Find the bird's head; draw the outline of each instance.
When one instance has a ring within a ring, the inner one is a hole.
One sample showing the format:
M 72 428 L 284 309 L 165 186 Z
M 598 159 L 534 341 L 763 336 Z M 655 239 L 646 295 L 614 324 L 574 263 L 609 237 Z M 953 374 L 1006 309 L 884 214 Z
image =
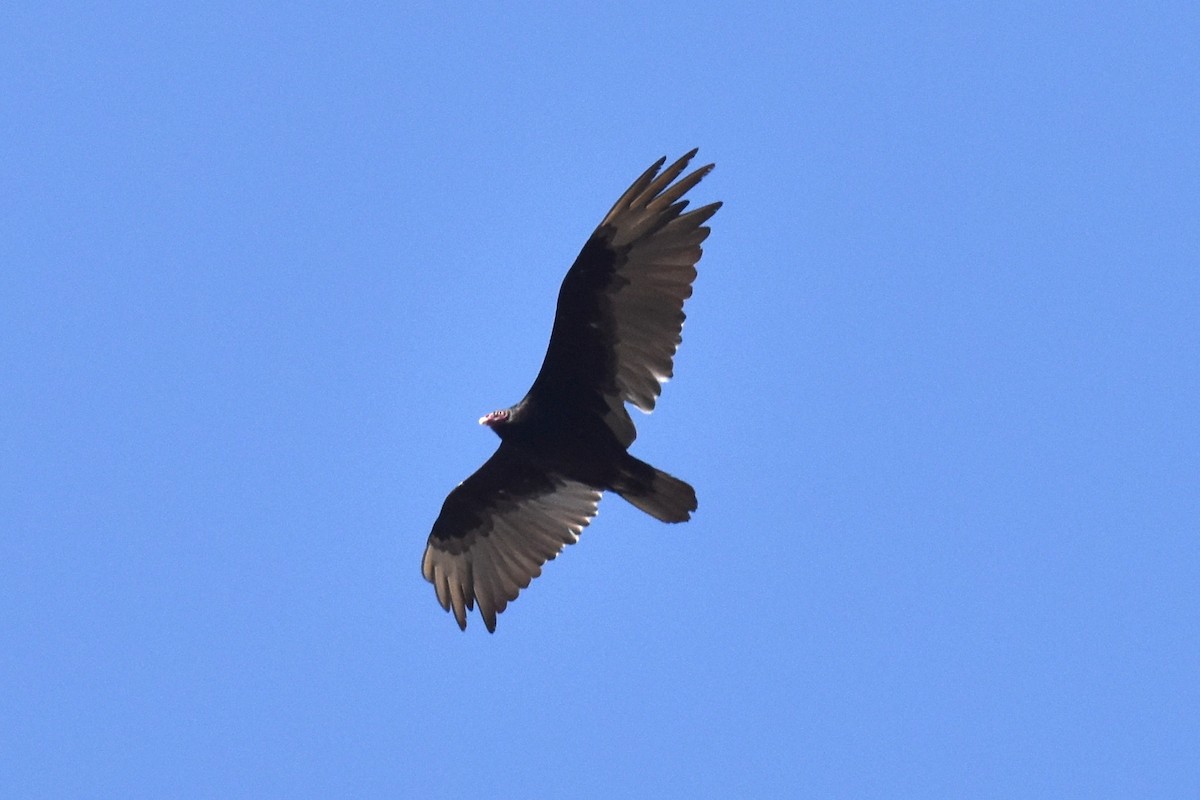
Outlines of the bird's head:
M 479 424 L 488 426 L 497 432 L 510 421 L 511 415 L 511 410 L 505 409 L 491 412 L 479 419 Z

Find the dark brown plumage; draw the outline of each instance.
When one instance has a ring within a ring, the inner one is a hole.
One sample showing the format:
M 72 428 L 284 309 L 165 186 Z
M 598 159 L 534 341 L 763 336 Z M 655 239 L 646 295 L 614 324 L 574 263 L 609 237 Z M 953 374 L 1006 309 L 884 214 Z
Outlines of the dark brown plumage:
M 584 246 L 562 283 L 551 337 L 543 365 L 527 395 L 514 406 L 481 418 L 503 440 L 491 459 L 450 493 L 429 537 L 422 564 L 423 576 L 434 584 L 438 600 L 464 630 L 467 612 L 477 604 L 489 632 L 495 629 L 496 617 L 564 546 L 575 542 L 596 513 L 602 491 L 613 490 L 638 508 L 665 522 L 685 522 L 698 505 L 692 487 L 628 454 L 637 432 L 624 404 L 628 402 L 648 413 L 654 408 L 663 383 L 673 375 L 673 357 L 681 340 L 684 301 L 690 296 L 708 220 L 722 205 L 717 202 L 686 213 L 684 196 L 714 167 L 707 164 L 679 180 L 695 149 L 660 173 L 664 158 L 645 171 L 619 199 Z

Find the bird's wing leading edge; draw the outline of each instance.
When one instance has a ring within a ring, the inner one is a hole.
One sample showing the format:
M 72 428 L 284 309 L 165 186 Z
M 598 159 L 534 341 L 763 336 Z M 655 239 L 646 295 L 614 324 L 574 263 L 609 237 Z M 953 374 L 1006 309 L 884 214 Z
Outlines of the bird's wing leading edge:
M 495 631 L 496 617 L 541 571 L 542 564 L 555 558 L 563 547 L 574 542 L 596 514 L 601 492 L 585 485 L 548 473 L 521 457 L 519 453 L 502 443 L 496 453 L 477 471 L 450 493 L 434 526 L 422 562 L 422 573 L 435 587 L 437 597 L 444 610 L 452 611 L 460 628 L 465 630 L 467 613 L 477 602 L 488 631 Z
M 696 151 L 692 151 L 659 173 L 666 159 L 660 159 L 636 180 L 609 211 L 582 250 L 562 283 L 554 325 L 545 360 L 530 395 L 565 396 L 604 405 L 597 408 L 625 446 L 631 444 L 637 433 L 623 404 L 628 401 L 647 413 L 654 408 L 662 384 L 673 375 L 673 358 L 681 340 L 684 301 L 691 296 L 696 264 L 703 254 L 700 246 L 711 230 L 703 224 L 722 206 L 719 201 L 685 213 L 688 201 L 683 198 L 715 165 L 704 166 L 679 179 Z

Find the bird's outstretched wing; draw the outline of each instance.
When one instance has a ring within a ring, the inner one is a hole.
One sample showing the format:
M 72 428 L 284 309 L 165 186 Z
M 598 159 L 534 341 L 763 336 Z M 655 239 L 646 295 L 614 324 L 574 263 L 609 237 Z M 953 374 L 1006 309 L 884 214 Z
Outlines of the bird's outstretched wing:
M 682 198 L 714 167 L 710 163 L 677 180 L 697 151 L 693 150 L 661 172 L 665 159 L 658 160 L 625 191 L 588 240 L 562 283 L 551 337 L 544 363 L 528 395 L 533 403 L 579 403 L 603 417 L 626 448 L 637 435 L 624 403 L 628 401 L 647 413 L 654 408 L 662 384 L 673 375 L 673 357 L 681 341 L 684 301 L 691 296 L 702 244 L 711 230 L 703 224 L 722 206 L 718 202 L 684 213 L 688 201 Z
M 460 628 L 465 629 L 467 612 L 477 603 L 488 630 L 495 632 L 496 616 L 540 573 L 542 564 L 555 558 L 565 545 L 574 543 L 596 513 L 601 494 L 597 489 L 549 473 L 521 456 L 519 451 L 503 443 L 485 464 L 450 493 L 434 526 L 421 564 L 424 577 L 433 583 L 442 608 L 452 611 Z

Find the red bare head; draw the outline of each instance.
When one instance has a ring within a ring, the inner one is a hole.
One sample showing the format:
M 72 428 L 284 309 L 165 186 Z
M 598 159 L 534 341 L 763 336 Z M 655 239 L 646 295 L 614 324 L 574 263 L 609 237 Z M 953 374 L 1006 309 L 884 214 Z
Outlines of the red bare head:
M 499 425 L 502 425 L 508 422 L 510 417 L 510 411 L 507 409 L 492 412 L 479 419 L 479 424 L 488 426 L 494 428 Z

